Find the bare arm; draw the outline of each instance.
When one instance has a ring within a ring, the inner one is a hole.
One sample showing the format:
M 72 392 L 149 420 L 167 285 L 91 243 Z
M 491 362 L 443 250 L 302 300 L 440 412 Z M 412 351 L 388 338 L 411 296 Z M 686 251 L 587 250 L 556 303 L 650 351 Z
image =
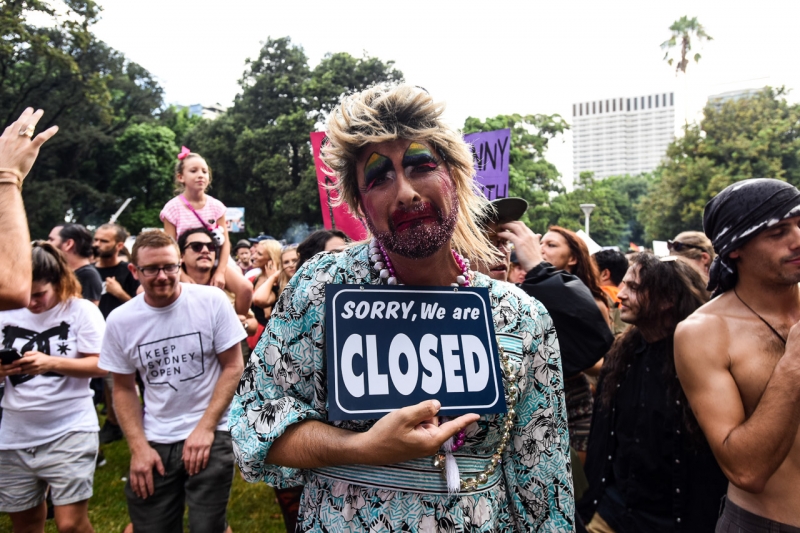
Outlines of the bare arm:
M 217 355 L 221 367 L 221 371 L 208 406 L 197 425 L 185 442 L 183 452 L 183 459 L 187 472 L 191 475 L 197 474 L 207 466 L 210 455 L 210 449 L 214 439 L 214 433 L 223 414 L 230 405 L 235 391 L 244 369 L 240 343 L 236 342 L 232 347 Z
M 34 112 L 32 108 L 27 108 L 16 122 L 7 127 L 0 138 L 0 168 L 9 170 L 0 171 L 0 179 L 4 180 L 0 187 L 0 249 L 14 253 L 3 253 L 0 257 L 0 270 L 3 274 L 0 278 L 0 311 L 27 307 L 30 297 L 32 273 L 30 236 L 21 193 L 22 182 L 29 172 L 43 143 L 54 135 L 58 129 L 55 125 L 32 139 L 18 133 L 29 125 L 35 126 L 43 114 L 42 109 Z
M 800 421 L 800 388 L 795 386 L 800 380 L 800 328 L 797 324 L 790 330 L 785 353 L 776 366 L 757 407 L 748 419 L 737 385 L 730 371 L 729 341 L 726 323 L 721 318 L 704 314 L 692 316 L 679 325 L 675 335 L 675 362 L 679 378 L 695 415 L 719 464 L 731 483 L 743 490 L 753 493 L 761 493 L 770 478 L 784 461 L 793 445 Z
M 437 400 L 429 400 L 393 412 L 380 419 L 370 430 L 364 433 L 350 431 L 334 427 L 319 421 L 309 420 L 291 426 L 272 444 L 267 457 L 269 463 L 287 467 L 304 469 L 338 465 L 359 464 L 383 465 L 397 463 L 417 458 L 434 455 L 446 440 L 468 425 L 480 418 L 477 414 L 467 414 L 439 426 L 435 418 L 440 406 Z
M 36 351 L 24 352 L 23 357 L 4 367 L 8 375 L 19 374 L 40 375 L 49 372 L 54 372 L 68 377 L 89 378 L 106 376 L 106 372 L 97 366 L 99 354 L 80 354 L 77 359 L 53 356 Z
M 114 384 L 113 393 L 114 408 L 119 423 L 123 430 L 131 452 L 130 475 L 131 486 L 134 492 L 143 499 L 154 493 L 153 472 L 154 467 L 162 476 L 166 473 L 159 455 L 150 445 L 146 438 L 143 427 L 142 408 L 136 389 L 135 374 L 123 374 L 113 373 L 113 380 Z
M 111 277 L 106 278 L 106 291 L 110 294 L 115 297 L 123 303 L 129 301 L 131 297 L 122 287 L 120 283 L 113 276 L 109 276 Z
M 273 289 L 280 275 L 280 269 L 269 276 L 253 294 L 253 303 L 266 311 L 268 307 L 272 307 L 277 299 Z
M 229 269 L 225 277 L 225 288 L 235 295 L 234 308 L 237 314 L 242 315 L 248 315 L 253 298 L 253 285 L 236 269 Z
M 165 220 L 163 221 L 164 225 L 164 232 L 171 237 L 177 241 L 177 231 L 175 225 L 168 221 L 169 220 Z

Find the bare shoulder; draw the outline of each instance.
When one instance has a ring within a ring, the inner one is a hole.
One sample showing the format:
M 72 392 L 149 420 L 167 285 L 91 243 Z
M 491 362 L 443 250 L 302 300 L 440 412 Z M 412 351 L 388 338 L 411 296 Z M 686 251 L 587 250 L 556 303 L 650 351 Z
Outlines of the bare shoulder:
M 677 326 L 674 338 L 676 359 L 690 357 L 713 358 L 728 358 L 728 349 L 731 339 L 731 331 L 730 324 L 732 317 L 729 313 L 729 294 L 724 294 L 702 306 Z

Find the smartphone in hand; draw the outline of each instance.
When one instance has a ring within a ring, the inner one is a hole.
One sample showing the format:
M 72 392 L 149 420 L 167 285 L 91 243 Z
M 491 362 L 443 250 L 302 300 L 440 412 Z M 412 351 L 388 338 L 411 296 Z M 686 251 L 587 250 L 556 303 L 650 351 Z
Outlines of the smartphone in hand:
M 13 348 L 4 348 L 0 349 L 0 361 L 3 365 L 7 365 L 11 364 L 15 361 L 22 358 L 18 350 L 12 347 Z

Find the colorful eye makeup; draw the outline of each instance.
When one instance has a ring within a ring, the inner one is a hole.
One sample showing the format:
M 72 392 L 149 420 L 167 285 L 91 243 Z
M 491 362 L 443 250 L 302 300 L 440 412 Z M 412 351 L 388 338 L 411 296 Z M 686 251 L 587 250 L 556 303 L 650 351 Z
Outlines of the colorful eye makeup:
M 430 150 L 425 146 L 416 142 L 412 142 L 409 146 L 404 155 L 402 162 L 403 168 L 411 167 L 426 166 L 430 167 L 432 169 L 438 167 L 438 162 Z
M 393 169 L 392 163 L 390 159 L 375 152 L 371 154 L 366 163 L 364 168 L 365 184 L 364 190 L 368 192 L 374 184 L 376 179 L 380 178 Z
M 418 142 L 412 142 L 404 153 L 401 165 L 405 172 L 407 177 L 412 177 L 415 173 L 424 174 L 436 169 L 440 164 L 428 147 Z M 394 165 L 391 159 L 374 151 L 365 163 L 364 170 L 364 183 L 363 191 L 367 192 L 376 184 L 381 182 L 386 178 L 394 178 Z

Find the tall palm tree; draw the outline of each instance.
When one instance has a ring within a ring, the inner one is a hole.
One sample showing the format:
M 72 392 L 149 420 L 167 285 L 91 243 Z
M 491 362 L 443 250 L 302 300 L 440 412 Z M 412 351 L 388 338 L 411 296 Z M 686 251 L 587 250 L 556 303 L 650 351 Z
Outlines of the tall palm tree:
M 674 62 L 674 58 L 669 56 L 673 48 L 675 48 L 680 40 L 680 60 L 677 64 L 676 69 L 676 75 L 680 72 L 686 73 L 686 69 L 689 63 L 689 54 L 692 48 L 692 35 L 698 41 L 714 39 L 706 33 L 704 27 L 698 21 L 696 17 L 690 19 L 685 15 L 672 24 L 669 29 L 672 33 L 671 37 L 666 41 L 661 44 L 661 48 L 667 50 L 664 58 L 671 67 Z M 693 59 L 697 63 L 701 57 L 699 53 L 695 53 Z

